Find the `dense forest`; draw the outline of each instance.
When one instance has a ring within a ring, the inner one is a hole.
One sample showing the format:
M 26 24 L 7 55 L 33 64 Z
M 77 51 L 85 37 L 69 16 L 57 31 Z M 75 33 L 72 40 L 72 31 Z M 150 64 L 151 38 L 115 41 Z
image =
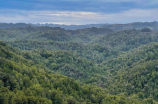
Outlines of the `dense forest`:
M 158 104 L 158 80 L 157 82 L 158 75 L 158 39 L 157 22 L 152 22 L 150 23 L 139 23 L 104 25 L 96 25 L 96 27 L 92 27 L 74 30 L 66 29 L 60 27 L 36 26 L 21 23 L 13 24 L 1 24 L 1 27 L 5 27 L 0 29 L 0 104 Z

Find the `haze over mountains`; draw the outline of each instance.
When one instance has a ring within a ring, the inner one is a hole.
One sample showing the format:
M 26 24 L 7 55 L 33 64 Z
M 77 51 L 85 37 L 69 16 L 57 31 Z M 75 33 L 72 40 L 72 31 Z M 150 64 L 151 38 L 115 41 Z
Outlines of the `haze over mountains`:
M 19 27 L 25 27 L 30 25 L 33 26 L 44 26 L 55 27 L 59 27 L 72 30 L 81 29 L 94 27 L 98 27 L 102 28 L 100 27 L 110 28 L 116 30 L 132 29 L 134 28 L 139 29 L 147 27 L 149 27 L 153 29 L 156 29 L 156 27 L 158 24 L 158 22 L 156 21 L 152 21 L 154 22 L 137 22 L 125 24 L 107 24 L 109 23 L 101 24 L 93 24 L 77 25 L 67 25 L 47 23 L 38 24 L 34 24 L 28 23 L 30 24 L 24 23 L 0 23 L 0 27 L 1 29 L 4 28 Z

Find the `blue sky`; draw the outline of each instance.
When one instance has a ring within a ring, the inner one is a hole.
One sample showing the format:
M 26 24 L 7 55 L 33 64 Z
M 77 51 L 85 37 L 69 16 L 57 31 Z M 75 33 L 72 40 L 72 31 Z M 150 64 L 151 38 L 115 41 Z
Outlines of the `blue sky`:
M 28 23 L 45 23 L 66 24 L 91 24 L 96 23 L 94 24 L 101 23 L 120 23 L 141 22 L 147 22 L 158 21 L 158 0 L 1 0 L 0 7 L 0 22 L 6 22 L 17 23 L 21 22 Z

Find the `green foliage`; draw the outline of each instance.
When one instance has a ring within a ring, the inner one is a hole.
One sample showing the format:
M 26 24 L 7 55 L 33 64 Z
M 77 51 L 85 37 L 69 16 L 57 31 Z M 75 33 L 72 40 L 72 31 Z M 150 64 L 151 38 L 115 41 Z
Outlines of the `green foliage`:
M 112 29 L 116 31 L 121 30 L 137 29 L 142 29 L 148 27 L 149 27 L 155 30 L 158 30 L 157 26 L 158 28 L 158 23 L 155 21 L 151 22 L 136 22 L 125 24 L 114 24 L 103 26 L 104 28 L 108 28 Z
M 120 96 L 115 96 L 116 99 L 113 99 L 113 97 L 108 95 L 105 90 L 101 88 L 88 85 L 85 84 L 81 85 L 78 83 L 74 81 L 74 79 L 63 76 L 58 74 L 54 74 L 54 73 L 43 66 L 38 64 L 30 60 L 26 59 L 22 56 L 18 54 L 17 54 L 11 50 L 8 50 L 9 53 L 11 53 L 11 59 L 6 58 L 4 57 L 0 57 L 0 103 L 3 104 L 55 104 L 59 104 L 63 103 L 70 104 L 91 103 L 102 104 L 100 103 L 108 101 L 111 102 L 116 102 L 114 103 L 121 101 L 122 103 L 122 100 L 115 100 L 120 98 Z M 62 57 L 66 55 L 68 59 L 70 57 L 69 53 L 61 52 L 50 55 L 53 58 L 58 55 L 58 56 Z M 126 104 L 128 100 L 132 102 L 139 102 L 126 98 L 125 96 L 121 96 L 123 100 Z M 10 49 L 9 46 L 2 46 L 0 47 L 6 50 L 6 49 Z M 69 62 L 69 60 L 60 60 L 58 61 Z M 23 53 L 18 52 L 18 53 L 23 54 Z M 82 59 L 81 62 L 78 63 L 82 63 Z M 88 64 L 92 65 L 91 63 Z
M 154 32 L 141 32 L 143 31 L 132 29 L 134 30 L 124 30 L 111 33 L 110 33 L 99 38 L 97 39 L 99 40 L 94 41 L 93 44 L 98 44 L 103 46 L 107 46 L 113 48 L 115 50 L 127 51 L 138 47 L 142 45 L 147 44 L 151 42 L 158 42 L 157 39 L 158 33 L 153 31 Z
M 106 72 L 104 72 L 103 68 L 101 68 L 93 62 L 90 61 L 84 58 L 84 59 L 68 51 L 56 51 L 54 52 L 42 50 L 43 51 L 37 51 L 29 52 L 23 52 L 25 58 L 26 54 L 25 56 L 26 53 L 30 56 L 31 56 L 31 59 L 37 63 L 42 65 L 57 73 L 65 75 L 69 77 L 72 77 L 77 80 L 81 82 L 91 83 L 93 82 L 95 83 L 99 81 L 104 81 L 104 74 L 105 76 Z M 92 79 L 96 79 L 94 80 L 92 82 Z M 96 77 L 101 76 L 98 78 Z
M 126 104 L 156 104 L 158 100 L 158 93 L 154 93 L 158 91 L 158 81 L 156 80 L 158 77 L 157 67 L 158 59 L 158 44 L 153 42 L 157 42 L 158 38 L 158 33 L 143 27 L 143 29 L 139 30 L 134 29 L 130 30 L 122 30 L 124 27 L 118 27 L 115 25 L 111 25 L 114 30 L 121 30 L 113 32 L 113 30 L 105 28 L 92 28 L 73 30 L 66 30 L 61 28 L 41 27 L 34 27 L 28 26 L 24 28 L 17 28 L 1 29 L 0 34 L 1 40 L 6 41 L 12 46 L 0 41 L 0 103 L 5 104 L 25 104 L 29 103 L 54 104 Z M 24 51 L 20 51 L 10 46 L 16 47 Z M 142 28 L 140 23 L 136 23 Z
M 145 32 L 150 32 L 153 31 L 149 28 L 144 28 L 140 31 Z
M 156 43 L 151 43 L 153 44 L 143 46 L 137 49 L 130 51 L 132 52 L 125 53 L 119 57 L 115 59 L 103 63 L 108 71 L 110 71 L 111 77 L 112 78 L 107 81 L 107 86 L 111 94 L 118 94 L 126 92 L 129 94 L 127 95 L 136 94 L 137 96 L 137 98 L 142 99 L 150 97 L 157 101 L 158 101 L 156 92 L 157 90 L 157 83 L 156 79 L 158 78 L 157 69 L 158 58 L 157 56 L 158 48 L 158 44 Z

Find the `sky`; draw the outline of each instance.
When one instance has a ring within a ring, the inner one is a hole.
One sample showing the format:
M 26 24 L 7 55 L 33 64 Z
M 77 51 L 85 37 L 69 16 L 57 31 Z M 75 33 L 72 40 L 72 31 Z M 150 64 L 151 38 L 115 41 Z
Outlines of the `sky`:
M 147 22 L 158 21 L 158 0 L 0 0 L 0 22 L 3 23 L 45 23 L 62 24 L 71 25 L 69 24 L 74 24 L 78 25 L 83 24 L 103 24 L 107 23 L 111 24 L 120 23 L 143 22 Z

